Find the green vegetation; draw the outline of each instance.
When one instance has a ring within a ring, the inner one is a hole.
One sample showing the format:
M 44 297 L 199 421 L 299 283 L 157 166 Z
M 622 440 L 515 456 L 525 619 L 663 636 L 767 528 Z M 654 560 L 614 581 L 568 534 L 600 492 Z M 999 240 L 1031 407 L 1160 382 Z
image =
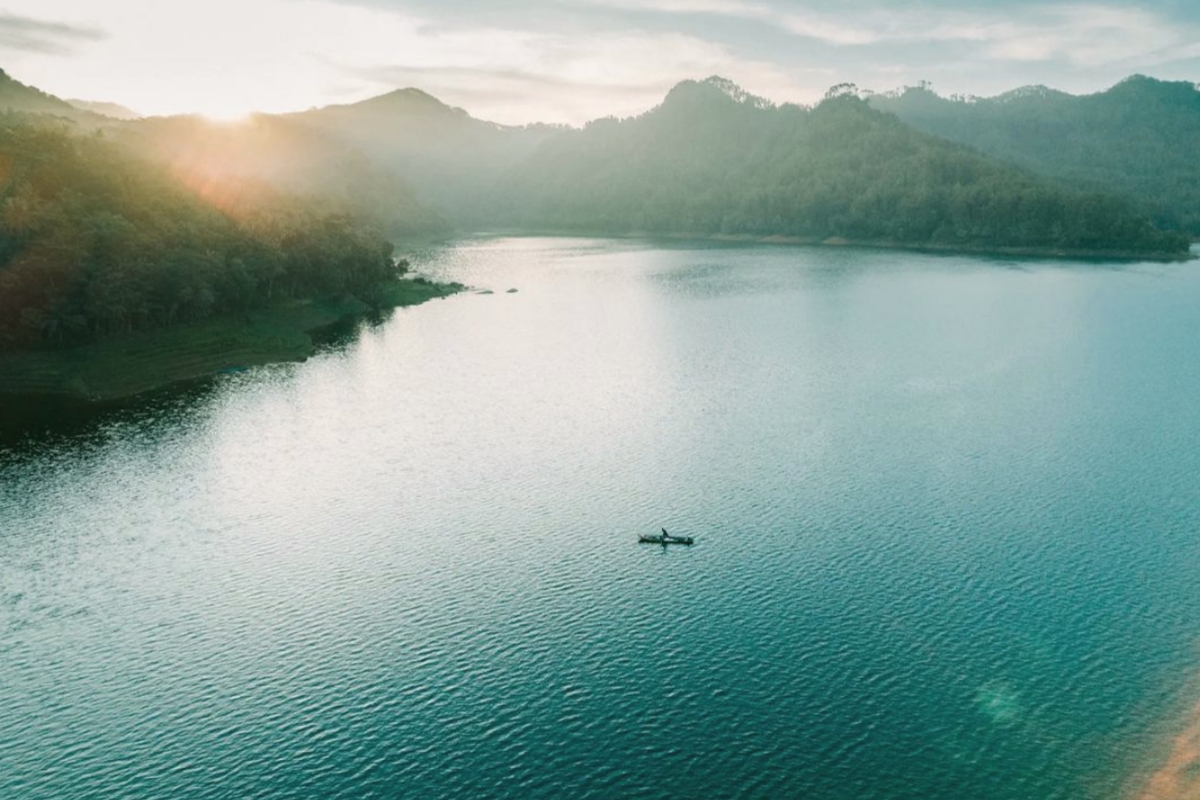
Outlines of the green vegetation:
M 46 396 L 56 395 L 85 400 L 106 400 L 133 395 L 173 383 L 274 362 L 303 360 L 314 351 L 312 333 L 347 318 L 360 316 L 372 308 L 389 308 L 416 304 L 462 290 L 459 284 L 436 284 L 419 278 L 391 280 L 378 288 L 374 307 L 354 298 L 285 301 L 233 317 L 220 317 L 176 325 L 165 329 L 110 336 L 95 342 L 67 349 L 29 351 L 0 354 L 0 395 Z
M 1187 253 L 1187 238 L 1158 230 L 1130 203 L 1095 193 L 1068 190 L 1025 171 L 993 161 L 965 147 L 913 130 L 891 115 L 880 113 L 847 89 L 836 89 L 816 108 L 777 107 L 718 78 L 679 84 L 659 107 L 633 120 L 602 120 L 550 140 L 510 174 L 494 204 L 494 223 L 508 227 L 619 234 L 631 232 L 777 236 L 946 248 L 1129 255 L 1182 256 Z
M 11 116 L 0 120 L 0 157 L 4 179 L 0 191 L 0 350 L 79 345 L 110 335 L 159 328 L 254 310 L 289 299 L 357 295 L 372 303 L 379 286 L 398 276 L 390 241 L 347 216 L 328 212 L 249 181 L 207 181 L 191 190 L 163 168 L 131 157 L 98 135 L 79 137 L 63 130 Z
M 0 109 L 17 112 L 45 115 L 72 122 L 85 127 L 111 122 L 110 118 L 89 108 L 82 108 L 69 102 L 17 81 L 0 68 Z
M 1025 87 L 994 98 L 941 98 L 924 85 L 869 98 L 872 106 L 895 114 L 905 123 L 1054 179 L 1065 185 L 1125 196 L 1136 201 L 1160 225 L 1200 237 L 1200 159 L 1195 158 L 1196 143 L 1200 141 L 1200 87 L 1190 82 L 1167 82 L 1135 75 L 1104 92 L 1078 97 L 1041 87 Z
M 412 182 L 422 200 L 436 204 L 451 221 L 465 229 L 625 235 L 633 233 L 852 242 L 927 248 L 1082 255 L 1185 257 L 1185 240 L 1157 229 L 1146 205 L 1112 196 L 1114 188 L 1094 181 L 1048 180 L 1037 163 L 1005 164 L 969 148 L 918 131 L 860 100 L 853 86 L 836 87 L 817 107 L 776 106 L 720 78 L 679 83 L 659 107 L 635 119 L 595 121 L 582 130 L 535 126 L 516 128 L 483 122 L 411 88 L 355 104 L 317 109 L 288 117 L 366 155 L 372 162 L 393 168 Z M 1082 132 L 1070 131 L 1042 142 L 1050 154 L 1082 139 Z M 1129 163 L 1157 159 L 1155 147 L 1125 148 Z M 1191 166 L 1171 176 L 1165 167 L 1148 179 L 1148 189 L 1198 169 Z M 1171 139 L 1172 164 L 1189 158 L 1190 144 Z M 1154 117 L 1134 97 L 1122 118 Z
M 300 197 L 230 169 L 203 169 L 201 161 L 191 160 L 192 172 L 131 155 L 125 142 L 97 132 L 81 135 L 59 119 L 11 113 L 0 118 L 0 394 L 66 394 L 90 399 L 118 397 L 226 369 L 306 357 L 313 349 L 310 331 L 371 309 L 410 305 L 463 288 L 406 278 L 407 262 L 394 262 L 392 244 L 379 232 L 357 221 L 329 197 Z M 251 137 L 250 154 L 272 143 Z

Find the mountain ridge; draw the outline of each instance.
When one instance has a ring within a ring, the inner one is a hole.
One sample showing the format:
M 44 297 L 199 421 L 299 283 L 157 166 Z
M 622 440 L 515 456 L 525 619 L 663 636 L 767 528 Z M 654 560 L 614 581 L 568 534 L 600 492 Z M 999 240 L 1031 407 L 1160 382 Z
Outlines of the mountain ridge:
M 65 99 L 67 103 L 79 110 L 98 114 L 112 119 L 125 121 L 142 118 L 144 115 L 125 106 L 116 103 L 103 101 L 93 101 L 78 99 Z
M 944 98 L 925 86 L 909 87 L 889 94 L 869 96 L 872 106 L 895 115 L 909 125 L 1069 185 L 1129 197 L 1145 208 L 1158 224 L 1200 237 L 1200 166 L 1192 153 L 1200 137 L 1200 86 L 1187 81 L 1166 81 L 1134 74 L 1098 93 L 1074 95 L 1042 87 L 1023 87 L 989 98 Z
M 506 176 L 491 205 L 502 227 L 602 234 L 723 235 L 854 242 L 951 249 L 1054 253 L 1182 253 L 1187 242 L 1156 230 L 1124 200 L 1061 188 L 1031 172 L 994 160 L 972 149 L 910 127 L 895 116 L 876 110 L 853 92 L 833 92 L 814 107 L 765 104 L 696 81 L 683 85 L 674 98 L 635 118 L 604 121 L 552 138 Z
M 0 68 L 0 109 L 22 113 L 43 114 L 84 123 L 101 123 L 107 118 L 88 110 L 78 108 L 67 101 L 16 80 L 4 70 Z
M 542 125 L 508 126 L 482 120 L 415 87 L 393 90 L 361 101 L 278 115 L 261 114 L 240 125 L 217 125 L 192 116 L 119 121 L 103 118 L 109 135 L 152 157 L 219 180 L 262 179 L 288 192 L 320 195 L 396 231 L 437 228 L 437 216 L 465 231 L 511 226 L 612 232 L 711 233 L 890 242 L 935 246 L 988 246 L 1117 252 L 1119 243 L 1096 227 L 1102 218 L 1128 238 L 1132 249 L 1177 249 L 1178 242 L 1150 234 L 1128 202 L 1101 196 L 1089 181 L 1048 183 L 1035 163 L 1024 163 L 903 118 L 896 111 L 935 118 L 949 107 L 990 109 L 997 114 L 1079 98 L 1042 87 L 1025 87 L 992 99 L 943 99 L 923 84 L 891 95 L 867 95 L 840 84 L 816 105 L 776 104 L 716 75 L 676 83 L 656 106 L 636 117 L 597 119 L 580 128 Z M 1148 87 L 1177 107 L 1194 89 L 1133 75 L 1100 95 L 1122 98 L 1137 111 Z M 66 102 L 10 79 L 10 95 L 58 112 Z M 377 212 L 390 205 L 402 211 L 391 219 Z

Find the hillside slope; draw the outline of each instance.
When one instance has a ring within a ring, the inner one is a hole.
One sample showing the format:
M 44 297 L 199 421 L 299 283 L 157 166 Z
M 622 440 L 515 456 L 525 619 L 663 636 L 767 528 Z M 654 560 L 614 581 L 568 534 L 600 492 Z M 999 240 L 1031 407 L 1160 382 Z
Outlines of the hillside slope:
M 659 107 L 635 119 L 598 121 L 579 131 L 559 133 L 513 170 L 490 199 L 494 222 L 518 227 L 617 233 L 632 232 L 771 235 L 953 248 L 1110 253 L 1183 254 L 1187 239 L 1160 231 L 1128 203 L 1098 194 L 1070 191 L 1020 169 L 991 160 L 967 148 L 918 131 L 850 94 L 835 92 L 817 107 L 775 106 L 719 78 L 678 84 Z
M 992 98 L 943 99 L 925 87 L 911 87 L 901 92 L 871 97 L 871 106 L 891 113 L 920 130 L 974 147 L 982 152 L 1059 180 L 1064 184 L 1125 195 L 1140 202 L 1159 224 L 1200 236 L 1200 160 L 1195 156 L 1200 137 L 1200 88 L 1190 82 L 1167 82 L 1135 75 L 1106 91 L 1079 97 L 1041 87 L 1026 87 Z
M 0 161 L 7 167 L 0 179 L 0 350 L 79 344 L 109 335 L 161 328 L 262 307 L 281 300 L 371 293 L 396 276 L 391 244 L 372 229 L 341 215 L 251 183 L 222 185 L 220 195 L 206 195 L 157 164 L 133 156 L 106 139 L 10 114 L 0 117 Z
M 481 193 L 494 186 L 502 175 L 562 129 L 550 125 L 508 126 L 477 119 L 419 90 L 410 88 L 396 91 L 353 104 L 330 106 L 286 116 L 291 119 L 352 147 L 376 163 L 403 175 L 423 203 L 431 204 L 463 226 L 471 227 L 486 215 L 479 202 Z
M 0 112 L 13 112 L 46 116 L 76 124 L 86 128 L 93 128 L 113 122 L 110 118 L 86 109 L 80 108 L 62 99 L 17 81 L 0 68 Z

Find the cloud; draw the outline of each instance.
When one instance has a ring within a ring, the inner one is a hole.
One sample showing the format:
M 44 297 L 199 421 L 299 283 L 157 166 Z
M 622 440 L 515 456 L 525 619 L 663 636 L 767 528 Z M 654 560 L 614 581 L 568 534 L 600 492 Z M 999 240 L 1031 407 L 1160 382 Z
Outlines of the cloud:
M 774 26 L 796 36 L 839 47 L 863 48 L 883 45 L 962 44 L 974 46 L 977 57 L 998 61 L 1026 62 L 1059 60 L 1078 67 L 1133 63 L 1159 63 L 1165 58 L 1185 58 L 1200 35 L 1200 24 L 1137 7 L 1087 3 L 1046 3 L 1025 7 L 1017 5 L 967 10 L 958 5 L 944 7 L 933 4 L 897 8 L 880 3 L 849 3 L 837 11 L 828 11 L 828 5 L 800 6 L 742 0 L 574 0 L 594 7 L 670 15 L 699 14 L 735 18 Z
M 491 120 L 524 123 L 531 119 L 531 103 L 542 107 L 532 115 L 537 121 L 581 122 L 603 114 L 637 112 L 653 105 L 663 97 L 662 87 L 654 82 L 624 84 L 611 82 L 603 84 L 584 84 L 528 71 L 457 67 L 382 66 L 355 70 L 356 75 L 382 87 L 417 87 L 430 93 L 447 103 L 469 109 L 473 115 Z
M 0 0 L 0 52 L 19 79 L 60 95 L 112 99 L 153 114 L 196 111 L 228 117 L 251 110 L 281 111 L 360 99 L 411 84 L 482 117 L 512 123 L 539 121 L 578 123 L 597 116 L 635 114 L 652 107 L 679 80 L 719 74 L 776 101 L 809 102 L 844 80 L 881 90 L 927 78 L 944 91 L 972 94 L 998 93 L 1023 84 L 1045 83 L 1070 91 L 1097 91 L 1136 71 L 1193 80 L 1200 63 L 1200 5 L 1194 0 L 1143 0 L 1143 5 L 1118 5 L 1118 0 L 843 0 L 527 0 L 516 15 L 511 0 L 209 0 L 199 3 L 147 0 Z M 64 69 L 61 55 L 77 47 L 71 69 Z
M 723 45 L 683 34 L 636 31 L 597 33 L 589 37 L 498 30 L 426 31 L 410 58 L 391 64 L 358 65 L 341 62 L 344 73 L 376 83 L 381 90 L 413 84 L 454 105 L 464 106 L 475 115 L 503 122 L 539 121 L 578 123 L 607 114 L 622 116 L 638 113 L 658 103 L 670 87 L 682 79 L 718 74 L 729 75 L 756 93 L 794 95 L 799 91 L 790 72 L 768 62 L 738 57 Z
M 106 36 L 104 32 L 91 27 L 77 26 L 61 22 L 45 21 L 0 12 L 0 50 L 20 51 L 48 55 L 67 55 L 75 51 L 74 44 L 103 40 Z
M 1062 61 L 1074 66 L 1089 67 L 1120 64 L 1152 63 L 1164 53 L 1195 40 L 1199 31 L 1175 23 L 1143 9 L 1095 5 L 1067 5 L 1038 9 L 1010 20 L 993 17 L 970 19 L 953 19 L 932 29 L 930 38 L 937 40 L 978 42 L 984 56 L 1001 61 Z
M 611 8 L 638 11 L 653 11 L 663 13 L 688 14 L 714 14 L 755 18 L 766 18 L 772 16 L 775 12 L 769 4 L 760 2 L 745 2 L 741 0 L 582 0 L 583 3 Z

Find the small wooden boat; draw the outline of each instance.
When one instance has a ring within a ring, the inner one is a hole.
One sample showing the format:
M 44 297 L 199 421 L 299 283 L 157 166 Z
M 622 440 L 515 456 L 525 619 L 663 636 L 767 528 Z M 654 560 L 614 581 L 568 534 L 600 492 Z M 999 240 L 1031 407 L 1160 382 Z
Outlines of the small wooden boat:
M 638 541 L 641 543 L 660 544 L 664 547 L 671 544 L 690 545 L 694 544 L 694 539 L 689 536 L 677 536 L 668 534 L 664 527 L 660 535 L 640 535 Z

